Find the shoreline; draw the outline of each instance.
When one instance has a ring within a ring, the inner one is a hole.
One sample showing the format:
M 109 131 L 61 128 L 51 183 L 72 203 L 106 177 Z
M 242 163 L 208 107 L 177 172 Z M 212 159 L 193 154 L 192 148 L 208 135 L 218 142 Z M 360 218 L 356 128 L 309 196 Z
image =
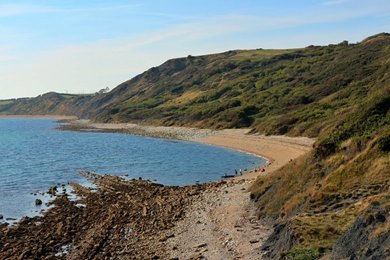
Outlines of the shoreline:
M 205 129 L 201 129 L 189 127 L 179 127 L 173 126 L 169 127 L 163 126 L 158 126 L 142 125 L 131 123 L 92 123 L 88 120 L 70 120 L 69 124 L 61 126 L 57 129 L 67 131 L 94 132 L 98 131 L 103 132 L 121 133 L 139 135 L 149 137 L 175 139 L 195 142 L 218 146 L 253 155 L 260 157 L 271 163 L 275 161 L 286 161 L 281 158 L 286 157 L 287 153 L 282 151 L 286 150 L 292 154 L 305 152 L 311 149 L 314 142 L 313 138 L 299 137 L 277 136 L 268 136 L 256 134 L 248 134 L 252 130 L 248 128 L 219 130 Z
M 222 147 L 249 154 L 262 158 L 266 161 L 265 165 L 259 167 L 267 167 L 269 172 L 278 169 L 291 160 L 311 150 L 314 142 L 313 138 L 299 137 L 277 136 L 268 136 L 257 134 L 249 134 L 251 128 L 215 130 L 209 129 L 200 129 L 188 127 L 177 127 L 155 126 L 142 125 L 131 123 L 92 123 L 88 120 L 70 120 L 68 124 L 62 125 L 57 129 L 66 131 L 95 132 L 106 132 L 130 134 L 149 137 L 173 139 L 189 141 Z M 250 170 L 251 175 L 245 174 L 245 177 L 240 176 L 234 177 L 240 179 L 253 179 L 255 176 L 253 169 Z
M 257 176 L 269 174 L 285 165 L 290 161 L 310 151 L 315 139 L 299 137 L 253 135 L 249 134 L 250 129 L 236 129 L 214 130 L 202 130 L 202 135 L 193 134 L 194 128 L 178 127 L 165 127 L 143 126 L 132 124 L 90 124 L 84 121 L 78 126 L 86 130 L 90 128 L 95 130 L 110 131 L 133 134 L 137 134 L 162 138 L 173 138 L 223 147 L 258 156 L 266 160 L 266 164 L 261 166 L 259 171 L 253 169 L 244 173 L 243 175 L 223 180 L 218 180 L 212 183 L 224 183 L 224 184 L 202 190 L 200 194 L 193 198 L 191 203 L 186 207 L 184 218 L 176 222 L 174 227 L 164 233 L 163 246 L 167 251 L 167 256 L 172 259 L 222 259 L 233 259 L 237 258 L 252 259 L 262 259 L 262 253 L 260 248 L 272 232 L 272 224 L 263 219 L 258 219 L 255 206 L 249 198 L 249 189 Z M 188 130 L 190 134 L 182 134 Z M 163 130 L 168 130 L 169 135 Z
M 115 176 L 92 176 L 93 182 L 98 187 L 97 191 L 92 191 L 75 183 L 71 184 L 80 200 L 72 202 L 62 195 L 58 196 L 53 203 L 56 207 L 45 212 L 43 217 L 24 218 L 14 227 L 0 226 L 0 232 L 6 235 L 0 241 L 6 245 L 0 252 L 0 256 L 19 255 L 30 251 L 30 256 L 43 257 L 41 248 L 47 245 L 47 252 L 52 254 L 65 247 L 69 249 L 62 256 L 85 258 L 92 254 L 103 258 L 115 256 L 120 259 L 136 256 L 143 258 L 159 257 L 163 259 L 187 259 L 191 258 L 224 259 L 242 258 L 247 259 L 261 259 L 260 248 L 272 231 L 272 226 L 263 219 L 258 219 L 253 203 L 249 198 L 249 188 L 257 176 L 269 174 L 286 164 L 291 160 L 311 150 L 314 139 L 276 136 L 248 135 L 249 129 L 210 130 L 181 127 L 165 127 L 143 126 L 132 124 L 91 124 L 87 121 L 71 118 L 63 130 L 117 132 L 163 138 L 172 138 L 218 146 L 262 157 L 268 162 L 261 167 L 262 171 L 249 171 L 240 176 L 204 184 L 179 187 L 173 187 L 133 180 L 127 181 Z M 48 118 L 62 120 L 69 117 L 35 116 L 28 118 Z M 122 231 L 129 229 L 135 233 L 132 237 Z M 29 234 L 41 233 L 37 238 Z M 53 233 L 58 235 L 48 241 Z M 128 191 L 136 192 L 129 196 Z M 107 236 L 111 242 L 106 244 Z M 96 243 L 102 245 L 95 248 Z M 156 193 L 161 195 L 150 196 Z
M 0 119 L 51 119 L 61 121 L 63 120 L 68 121 L 72 121 L 77 120 L 77 117 L 75 116 L 57 115 L 0 115 Z
M 274 136 L 270 136 L 247 134 L 251 129 L 225 129 L 214 135 L 194 140 L 203 143 L 211 145 L 215 145 L 258 156 L 266 160 L 266 165 L 262 166 L 266 170 L 263 175 L 274 171 L 280 168 L 291 160 L 300 156 L 311 150 L 315 139 L 300 137 Z M 242 176 L 238 176 L 237 179 L 254 180 L 259 174 L 251 170 L 250 172 Z

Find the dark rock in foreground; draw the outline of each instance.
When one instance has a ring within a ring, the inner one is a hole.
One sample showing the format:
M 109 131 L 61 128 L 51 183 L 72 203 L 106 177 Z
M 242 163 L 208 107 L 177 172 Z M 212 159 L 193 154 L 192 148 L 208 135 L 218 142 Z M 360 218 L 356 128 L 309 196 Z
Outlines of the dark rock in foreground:
M 390 231 L 388 228 L 388 223 L 386 224 L 390 215 L 390 209 L 377 205 L 372 205 L 360 216 L 359 216 L 351 228 L 337 240 L 333 247 L 333 252 L 332 259 L 390 259 Z
M 164 258 L 166 251 L 163 244 L 162 234 L 184 216 L 187 204 L 191 203 L 192 197 L 207 187 L 220 184 L 199 185 L 184 187 L 167 187 L 149 182 L 136 180 L 126 181 L 118 177 L 108 176 L 89 175 L 98 188 L 96 192 L 77 184 L 71 184 L 80 199 L 75 202 L 68 199 L 65 195 L 57 197 L 53 202 L 55 206 L 47 211 L 43 217 L 23 218 L 16 226 L 8 227 L 4 225 L 0 226 L 0 259 L 95 259 L 150 259 L 154 257 Z

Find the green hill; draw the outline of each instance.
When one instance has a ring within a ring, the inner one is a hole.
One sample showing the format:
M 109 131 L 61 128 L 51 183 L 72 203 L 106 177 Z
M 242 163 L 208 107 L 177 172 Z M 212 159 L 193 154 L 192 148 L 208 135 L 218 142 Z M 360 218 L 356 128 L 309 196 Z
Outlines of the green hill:
M 282 50 L 264 50 L 230 51 L 225 53 L 169 60 L 160 66 L 152 68 L 128 81 L 123 83 L 108 93 L 83 96 L 49 93 L 33 99 L 20 99 L 5 105 L 0 104 L 0 113 L 19 114 L 72 114 L 106 122 L 122 122 L 133 121 L 163 125 L 186 125 L 213 128 L 251 127 L 260 132 L 282 134 L 316 136 L 331 125 L 327 120 L 335 120 L 334 115 L 347 113 L 366 98 L 368 94 L 380 88 L 388 70 L 389 34 L 381 34 L 357 44 L 342 43 L 328 46 L 311 46 L 302 49 Z
M 270 217 L 277 223 L 275 231 L 264 247 L 271 259 L 283 256 L 289 259 L 314 259 L 322 255 L 331 255 L 336 259 L 351 257 L 360 259 L 390 257 L 390 251 L 390 111 L 390 34 L 383 33 L 368 38 L 357 44 L 342 43 L 325 46 L 311 46 L 301 49 L 279 50 L 237 50 L 218 54 L 169 60 L 160 66 L 152 68 L 115 88 L 111 92 L 84 96 L 49 93 L 36 98 L 0 101 L 0 114 L 62 114 L 75 115 L 103 122 L 132 122 L 148 124 L 190 126 L 209 128 L 232 128 L 249 127 L 258 133 L 318 137 L 313 153 L 290 163 L 271 176 L 258 179 L 252 188 L 251 197 L 258 207 L 259 216 Z

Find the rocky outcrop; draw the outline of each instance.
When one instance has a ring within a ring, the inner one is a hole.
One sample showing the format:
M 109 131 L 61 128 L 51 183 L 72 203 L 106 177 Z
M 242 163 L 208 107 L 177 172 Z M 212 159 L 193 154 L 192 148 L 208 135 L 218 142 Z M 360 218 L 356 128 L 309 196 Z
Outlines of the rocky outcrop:
M 179 219 L 183 218 L 187 207 L 191 202 L 194 196 L 203 190 L 220 184 L 210 184 L 181 187 L 168 187 L 143 180 L 134 180 L 128 181 L 112 176 L 100 176 L 93 174 L 87 176 L 97 185 L 97 191 L 76 184 L 72 184 L 74 191 L 80 198 L 76 201 L 70 201 L 66 195 L 60 195 L 52 202 L 55 206 L 47 211 L 43 217 L 24 218 L 15 226 L 0 225 L 0 259 L 144 259 L 164 259 L 166 252 L 163 242 L 167 239 L 164 231 L 170 229 Z
M 294 235 L 294 233 L 288 223 L 279 223 L 274 226 L 273 232 L 261 248 L 265 253 L 263 256 L 267 259 L 280 259 L 283 253 L 288 251 L 290 249 L 297 243 L 297 239 Z
M 337 240 L 333 247 L 333 252 L 332 259 L 390 259 L 390 231 L 389 226 L 390 216 L 389 207 L 386 208 L 379 204 L 374 203 L 361 215 L 357 219 L 351 228 Z

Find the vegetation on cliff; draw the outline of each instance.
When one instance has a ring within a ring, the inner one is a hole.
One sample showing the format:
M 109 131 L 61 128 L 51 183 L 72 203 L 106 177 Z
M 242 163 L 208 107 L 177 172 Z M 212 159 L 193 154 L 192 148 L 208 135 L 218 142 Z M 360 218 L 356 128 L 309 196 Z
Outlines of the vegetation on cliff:
M 314 259 L 323 254 L 332 255 L 333 259 L 353 258 L 362 259 L 386 258 L 390 256 L 389 246 L 390 240 L 389 224 L 390 220 L 389 192 L 390 186 L 390 100 L 389 60 L 390 53 L 388 36 L 378 36 L 360 43 L 363 49 L 373 45 L 384 44 L 383 52 L 375 60 L 369 59 L 366 66 L 377 66 L 377 68 L 369 73 L 366 78 L 359 83 L 355 81 L 356 77 L 351 81 L 346 100 L 338 94 L 326 98 L 325 101 L 349 103 L 348 107 L 344 107 L 325 120 L 327 126 L 320 131 L 312 153 L 290 163 L 272 175 L 258 179 L 252 188 L 251 196 L 258 207 L 259 214 L 277 219 L 278 225 L 273 234 L 264 247 L 268 252 L 269 257 L 285 256 L 289 259 Z M 351 69 L 350 74 L 356 71 Z M 296 127 L 295 122 L 291 128 Z

